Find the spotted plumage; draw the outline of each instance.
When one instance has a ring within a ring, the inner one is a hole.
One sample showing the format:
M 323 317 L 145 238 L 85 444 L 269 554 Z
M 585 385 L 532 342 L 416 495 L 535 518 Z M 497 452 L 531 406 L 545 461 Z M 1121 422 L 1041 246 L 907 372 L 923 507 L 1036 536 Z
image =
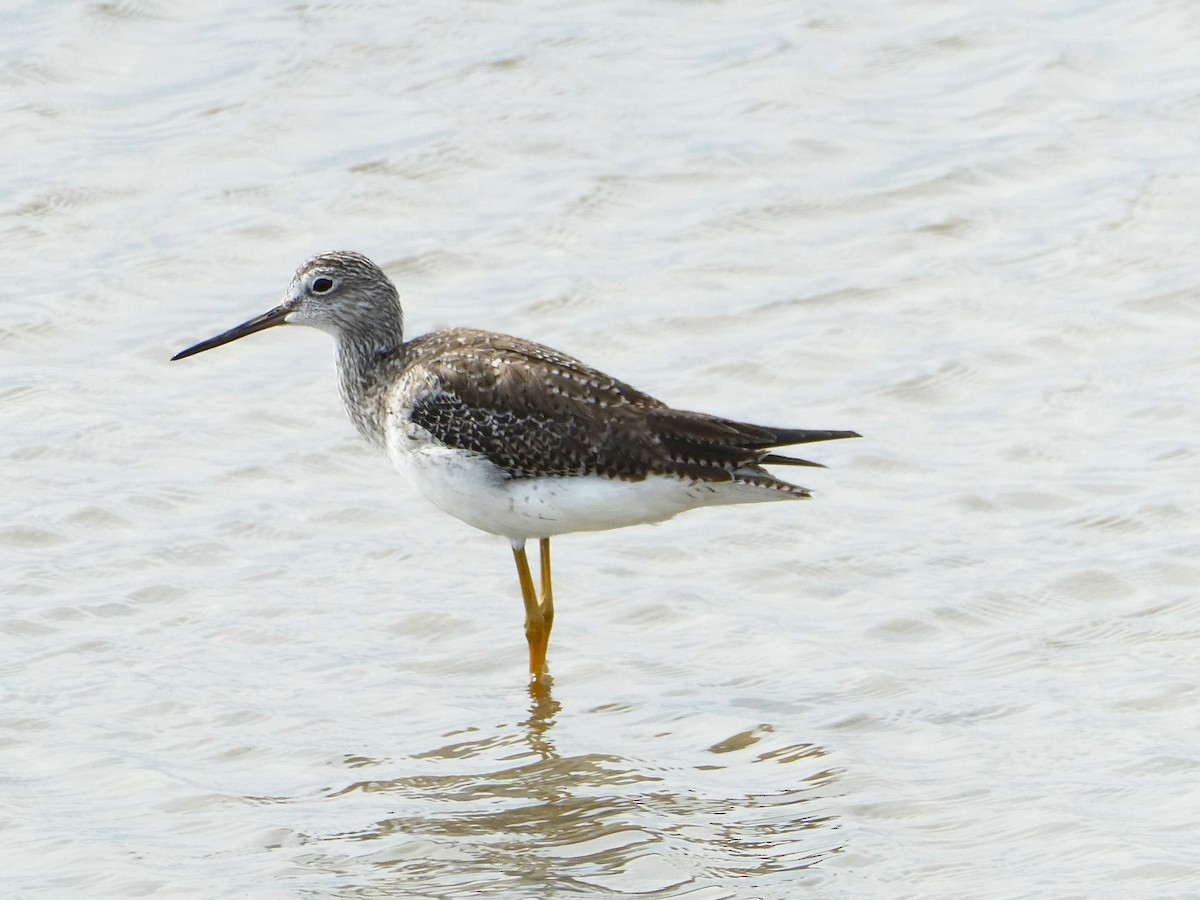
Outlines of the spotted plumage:
M 525 601 L 531 675 L 540 678 L 553 611 L 548 557 L 550 536 L 576 531 L 599 530 L 665 519 L 685 510 L 702 506 L 806 498 L 808 490 L 773 476 L 764 465 L 816 466 L 820 464 L 773 453 L 778 447 L 859 436 L 851 431 L 770 428 L 673 408 L 637 389 L 553 349 L 515 337 L 472 329 L 446 329 L 404 341 L 402 308 L 394 285 L 378 267 L 358 253 L 339 252 L 317 255 L 297 270 L 282 304 L 260 316 L 176 355 L 180 359 L 278 324 L 302 324 L 328 331 L 335 339 L 339 387 L 347 412 L 362 436 L 383 450 L 436 506 L 476 527 L 511 539 Z M 543 596 L 535 597 L 523 546 L 529 537 L 541 540 Z
M 436 440 L 449 447 L 481 454 L 509 478 L 596 476 L 638 482 L 653 474 L 715 482 L 740 480 L 805 496 L 807 491 L 774 478 L 760 464 L 774 446 L 850 436 L 844 432 L 772 429 L 670 408 L 649 395 L 550 348 L 510 336 L 469 329 L 453 329 L 419 337 L 378 358 L 365 383 L 357 380 L 346 405 L 351 408 L 374 405 L 360 427 L 371 441 L 385 445 L 388 422 L 396 417 L 423 427 Z M 774 456 L 772 462 L 813 466 L 806 461 Z

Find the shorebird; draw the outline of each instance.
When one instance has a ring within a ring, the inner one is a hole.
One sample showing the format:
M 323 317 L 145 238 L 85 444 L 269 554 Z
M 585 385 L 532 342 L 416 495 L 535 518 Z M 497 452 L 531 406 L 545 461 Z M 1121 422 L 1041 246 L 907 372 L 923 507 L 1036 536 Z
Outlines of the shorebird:
M 307 325 L 330 333 L 335 340 L 338 383 L 346 411 L 363 438 L 386 452 L 393 463 L 437 507 L 474 527 L 510 540 L 523 600 L 531 685 L 542 683 L 554 614 L 549 538 L 571 532 L 602 530 L 660 521 L 697 507 L 809 498 L 809 490 L 774 477 L 764 465 L 817 466 L 821 464 L 772 452 L 779 447 L 860 436 L 852 431 L 773 428 L 672 408 L 635 388 L 549 347 L 508 335 L 466 328 L 441 330 L 404 341 L 402 309 L 397 288 L 379 267 L 358 252 L 327 252 L 309 259 L 295 274 L 280 305 L 173 356 L 176 361 L 277 325 Z M 535 589 L 524 545 L 531 539 L 539 540 L 540 590 Z

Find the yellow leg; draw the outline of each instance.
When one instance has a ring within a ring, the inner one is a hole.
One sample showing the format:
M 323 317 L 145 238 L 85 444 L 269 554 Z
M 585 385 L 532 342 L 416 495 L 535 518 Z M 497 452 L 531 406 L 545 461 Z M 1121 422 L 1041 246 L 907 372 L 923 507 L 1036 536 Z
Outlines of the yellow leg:
M 547 644 L 554 620 L 554 609 L 551 577 L 550 544 L 549 538 L 542 538 L 539 544 L 540 570 L 540 585 L 541 591 L 539 601 L 545 626 L 545 639 Z
M 549 630 L 541 605 L 536 594 L 523 542 L 519 546 L 514 543 L 513 552 L 520 583 L 525 611 L 525 632 L 529 649 L 529 670 L 531 683 L 540 683 L 544 673 Z

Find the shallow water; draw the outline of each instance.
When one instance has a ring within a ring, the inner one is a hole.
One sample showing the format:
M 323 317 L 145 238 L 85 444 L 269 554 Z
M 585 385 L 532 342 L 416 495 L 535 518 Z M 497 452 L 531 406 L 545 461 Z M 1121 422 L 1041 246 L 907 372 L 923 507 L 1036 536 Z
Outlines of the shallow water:
M 664 897 L 1175 896 L 1193 893 L 1200 873 L 1200 625 L 1197 196 L 1200 185 L 1200 9 L 1189 3 L 883 3 L 528 2 L 283 4 L 25 3 L 8 12 L 1 56 L 0 228 L 9 268 L 0 327 L 1 570 L 0 859 L 6 897 L 660 896 Z M 355 248 L 383 263 L 402 289 L 411 332 L 466 324 L 517 333 L 572 352 L 674 404 L 775 424 L 858 429 L 866 438 L 812 449 L 831 469 L 802 472 L 811 503 L 698 511 L 663 525 L 557 539 L 552 696 L 532 701 L 524 687 L 520 603 L 507 547 L 428 508 L 354 434 L 338 404 L 326 336 L 282 328 L 176 365 L 170 354 L 272 306 L 305 255 Z

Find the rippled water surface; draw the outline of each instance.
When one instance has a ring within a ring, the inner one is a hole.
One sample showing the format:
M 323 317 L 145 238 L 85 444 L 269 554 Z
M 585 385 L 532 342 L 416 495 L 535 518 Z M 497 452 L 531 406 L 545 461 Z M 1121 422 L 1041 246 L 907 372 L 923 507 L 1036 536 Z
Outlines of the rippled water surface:
M 1182 896 L 1200 884 L 1200 411 L 1200 231 L 1200 8 L 1194 2 L 634 2 L 10 3 L 0 48 L 0 233 L 6 265 L 0 324 L 0 684 L 0 862 L 4 897 L 751 897 Z M 375 257 L 400 284 L 411 332 L 467 324 L 521 334 L 572 352 L 674 404 L 773 424 L 858 429 L 866 438 L 812 449 L 829 470 L 803 470 L 813 502 L 698 511 L 661 526 L 557 539 L 553 693 L 538 701 L 526 692 L 519 595 L 507 546 L 429 508 L 352 431 L 336 395 L 327 336 L 282 328 L 175 365 L 170 354 L 272 306 L 305 255 L 340 247 Z

